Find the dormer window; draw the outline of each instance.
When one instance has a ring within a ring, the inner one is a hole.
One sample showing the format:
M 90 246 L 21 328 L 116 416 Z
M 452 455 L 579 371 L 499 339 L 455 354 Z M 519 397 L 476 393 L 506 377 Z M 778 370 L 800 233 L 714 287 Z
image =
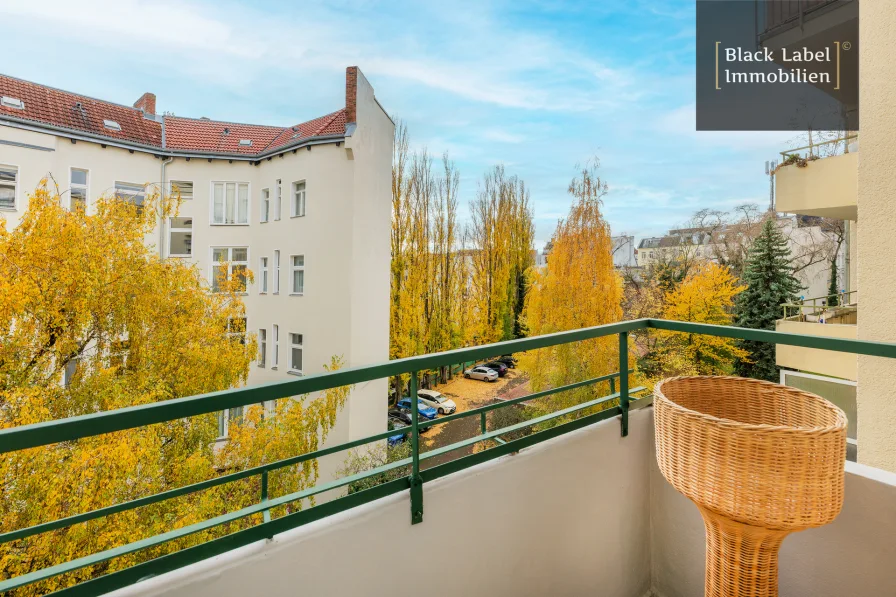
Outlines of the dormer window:
M 115 121 L 111 120 L 104 120 L 103 123 L 105 128 L 111 130 L 121 132 L 121 127 L 119 123 Z
M 16 98 L 7 96 L 3 96 L 0 99 L 0 105 L 5 107 L 17 109 L 24 110 L 25 106 L 23 100 Z
M 251 146 L 252 144 L 252 140 L 250 139 L 242 139 L 238 142 L 240 146 Z

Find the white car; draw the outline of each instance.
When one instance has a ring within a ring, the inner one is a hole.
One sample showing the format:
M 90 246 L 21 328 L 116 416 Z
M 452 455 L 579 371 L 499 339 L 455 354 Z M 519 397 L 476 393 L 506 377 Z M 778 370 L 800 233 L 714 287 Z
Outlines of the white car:
M 493 370 L 483 366 L 477 366 L 464 371 L 464 377 L 469 378 L 476 379 L 485 381 L 494 382 L 498 380 L 499 374 Z
M 456 411 L 456 404 L 444 395 L 436 391 L 423 389 L 418 391 L 418 398 L 426 405 L 436 409 L 440 415 L 450 414 Z

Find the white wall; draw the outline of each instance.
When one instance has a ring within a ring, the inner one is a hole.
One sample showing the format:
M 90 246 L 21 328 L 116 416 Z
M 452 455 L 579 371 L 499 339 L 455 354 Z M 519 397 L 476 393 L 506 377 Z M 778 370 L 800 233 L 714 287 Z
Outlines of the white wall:
M 424 486 L 425 522 L 411 527 L 408 493 L 398 494 L 195 565 L 119 590 L 115 596 L 218 597 L 259 594 L 268 597 L 291 597 L 299 592 L 318 597 L 356 595 L 393 597 L 425 594 L 429 597 L 470 595 L 643 597 L 649 590 L 649 475 L 645 460 L 651 457 L 652 417 L 648 411 L 632 412 L 629 437 L 621 438 L 619 422 L 615 418 Z

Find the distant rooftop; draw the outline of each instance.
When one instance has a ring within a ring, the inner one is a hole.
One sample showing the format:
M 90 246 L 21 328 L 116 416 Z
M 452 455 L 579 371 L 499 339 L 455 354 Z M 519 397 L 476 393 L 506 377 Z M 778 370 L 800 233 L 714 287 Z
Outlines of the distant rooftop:
M 314 138 L 345 136 L 347 120 L 345 108 L 299 124 L 287 127 L 247 124 L 211 120 L 206 118 L 191 118 L 155 114 L 155 95 L 147 92 L 131 107 L 70 92 L 0 74 L 0 122 L 8 121 L 32 125 L 63 133 L 85 134 L 89 137 L 151 149 L 225 156 L 258 156 Z

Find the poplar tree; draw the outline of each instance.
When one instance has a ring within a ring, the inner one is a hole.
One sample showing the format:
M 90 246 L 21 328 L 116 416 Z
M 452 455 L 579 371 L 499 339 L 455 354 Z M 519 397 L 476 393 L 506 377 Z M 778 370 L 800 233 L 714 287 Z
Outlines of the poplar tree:
M 742 281 L 747 288 L 738 295 L 735 305 L 736 325 L 740 327 L 769 330 L 775 330 L 775 322 L 783 317 L 783 304 L 795 302 L 802 288 L 798 279 L 794 276 L 790 250 L 785 237 L 778 229 L 774 220 L 767 219 L 751 248 Z M 735 372 L 741 376 L 774 381 L 778 380 L 778 368 L 775 362 L 775 344 L 752 341 L 740 341 L 740 347 L 747 352 L 747 356 L 736 363 Z

